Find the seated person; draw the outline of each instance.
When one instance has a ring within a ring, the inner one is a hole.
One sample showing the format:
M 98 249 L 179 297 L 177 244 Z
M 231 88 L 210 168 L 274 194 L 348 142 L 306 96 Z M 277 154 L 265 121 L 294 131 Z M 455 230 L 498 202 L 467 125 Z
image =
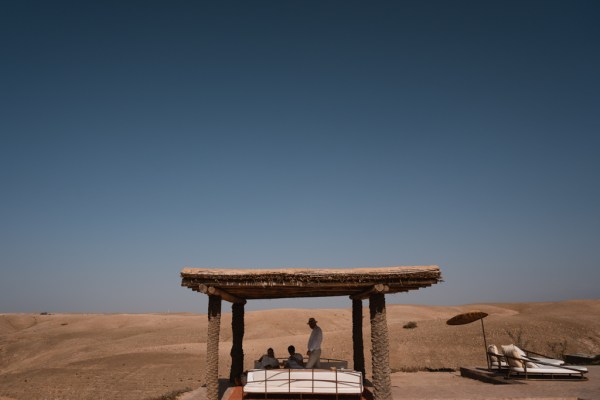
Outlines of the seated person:
M 288 359 L 285 363 L 283 367 L 290 369 L 303 369 L 304 367 L 303 356 L 295 351 L 295 347 L 291 344 L 288 348 L 288 351 L 290 355 Z
M 272 348 L 268 348 L 267 353 L 268 354 L 262 355 L 258 361 L 258 368 L 265 369 L 270 369 L 279 368 L 279 361 L 275 358 L 274 351 Z

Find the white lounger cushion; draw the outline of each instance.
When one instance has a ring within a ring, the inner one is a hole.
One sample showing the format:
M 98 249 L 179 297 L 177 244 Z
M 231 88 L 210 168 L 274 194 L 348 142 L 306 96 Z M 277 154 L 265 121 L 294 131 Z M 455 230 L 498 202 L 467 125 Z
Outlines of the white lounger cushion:
M 491 364 L 492 367 L 496 368 L 500 367 L 501 368 L 505 368 L 509 366 L 505 361 L 500 361 L 500 363 L 499 363 L 496 361 L 492 361 Z
M 493 353 L 491 354 L 489 356 L 490 360 L 492 364 L 496 364 L 497 365 L 499 360 L 497 356 L 493 355 L 492 354 L 498 354 L 498 350 L 495 344 L 490 344 L 487 349 L 488 353 Z
M 557 366 L 564 365 L 565 361 L 558 359 L 549 358 L 534 356 L 536 355 L 527 356 L 525 352 L 521 349 L 513 344 L 509 345 L 502 345 L 501 347 L 504 354 L 510 356 L 519 358 L 525 360 L 533 361 L 534 362 L 538 361 L 542 363 L 551 364 Z M 518 355 L 518 357 L 515 355 L 515 350 Z
M 247 382 L 244 388 L 244 392 L 251 393 L 291 393 L 344 394 L 361 394 L 363 391 L 361 372 L 351 370 L 293 369 L 276 369 L 272 370 L 250 370 L 247 375 Z
M 543 357 L 531 356 L 528 358 L 534 361 L 534 362 L 538 361 L 543 363 L 550 364 L 557 366 L 564 365 L 565 361 L 557 359 L 545 358 Z
M 507 362 L 510 367 L 519 368 L 524 368 L 524 361 L 526 356 L 525 352 L 516 346 L 512 344 L 510 345 L 503 345 L 501 346 L 503 353 L 506 357 Z M 527 367 L 534 367 L 533 363 L 528 363 Z
M 587 368 L 582 366 L 569 366 L 570 369 L 558 367 L 548 366 L 543 365 L 539 365 L 535 367 L 528 367 L 526 370 L 528 374 L 543 374 L 548 375 L 552 374 L 557 375 L 566 375 L 584 373 L 588 372 Z M 525 373 L 525 368 L 511 367 L 512 371 L 521 373 Z

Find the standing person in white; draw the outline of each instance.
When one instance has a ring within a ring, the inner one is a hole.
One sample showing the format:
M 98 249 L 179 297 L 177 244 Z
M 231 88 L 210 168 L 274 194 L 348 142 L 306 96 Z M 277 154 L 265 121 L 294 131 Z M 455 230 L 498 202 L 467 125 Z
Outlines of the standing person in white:
M 308 322 L 308 324 L 312 331 L 308 341 L 308 350 L 307 354 L 309 357 L 307 362 L 305 368 L 310 369 L 319 367 L 319 363 L 321 352 L 321 345 L 323 338 L 323 334 L 321 328 L 317 325 L 317 321 L 311 317 Z

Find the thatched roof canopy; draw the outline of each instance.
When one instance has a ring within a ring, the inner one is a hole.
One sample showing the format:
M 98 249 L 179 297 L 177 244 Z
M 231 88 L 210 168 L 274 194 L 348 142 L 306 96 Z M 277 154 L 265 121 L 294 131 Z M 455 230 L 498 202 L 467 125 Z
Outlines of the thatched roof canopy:
M 232 269 L 214 269 L 184 268 L 181 272 L 182 286 L 208 294 L 224 294 L 236 299 L 265 299 L 307 297 L 348 296 L 355 298 L 363 298 L 374 292 L 387 293 L 404 292 L 430 286 L 443 280 L 438 266 L 395 266 L 382 268 L 337 269 L 279 269 L 275 270 L 257 269 L 236 270 Z

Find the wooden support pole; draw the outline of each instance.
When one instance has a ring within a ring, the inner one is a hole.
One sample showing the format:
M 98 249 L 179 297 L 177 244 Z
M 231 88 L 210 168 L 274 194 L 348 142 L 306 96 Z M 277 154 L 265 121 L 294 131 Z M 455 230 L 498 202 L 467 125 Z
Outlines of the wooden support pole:
M 372 353 L 372 377 L 374 389 L 374 400 L 392 400 L 391 385 L 391 373 L 389 363 L 389 338 L 386 318 L 385 297 L 384 293 L 372 293 L 369 298 L 369 302 L 371 329 Z
M 232 303 L 237 303 L 246 304 L 246 300 L 233 295 L 222 289 L 210 286 L 207 286 L 201 283 L 198 287 L 199 291 L 210 296 L 217 296 L 222 298 L 222 299 Z
M 232 346 L 230 354 L 231 356 L 230 383 L 237 385 L 241 385 L 241 378 L 243 373 L 244 361 L 243 343 L 244 329 L 244 303 L 232 303 Z
M 353 329 L 352 333 L 353 343 L 353 364 L 354 370 L 362 372 L 363 377 L 363 381 L 365 378 L 366 380 L 363 336 L 363 313 L 362 300 L 356 299 L 352 301 L 352 315 Z
M 352 295 L 349 297 L 353 300 L 362 300 L 368 298 L 371 294 L 376 293 L 385 293 L 389 291 L 389 286 L 382 284 L 377 284 L 366 290 L 358 294 Z
M 209 296 L 208 313 L 208 324 L 207 345 L 205 375 L 205 381 L 207 389 L 207 400 L 219 400 L 218 363 L 219 365 L 219 337 L 220 329 L 221 307 L 222 300 L 220 296 Z

